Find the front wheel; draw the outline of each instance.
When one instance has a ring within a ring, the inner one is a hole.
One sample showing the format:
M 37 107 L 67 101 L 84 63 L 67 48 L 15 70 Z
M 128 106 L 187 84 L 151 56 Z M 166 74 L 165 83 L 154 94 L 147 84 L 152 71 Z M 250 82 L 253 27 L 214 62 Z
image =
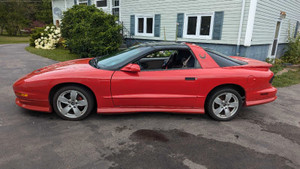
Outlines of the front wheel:
M 218 90 L 211 95 L 211 97 L 209 97 L 208 104 L 206 104 L 206 109 L 211 117 L 216 120 L 221 121 L 228 121 L 232 119 L 237 115 L 240 110 L 242 106 L 242 99 L 240 95 L 236 90 L 228 88 L 225 88 Z
M 90 91 L 78 86 L 66 86 L 61 88 L 54 94 L 53 101 L 53 108 L 56 113 L 62 118 L 66 120 L 79 120 L 83 119 L 89 115 L 92 112 L 94 104 L 94 100 Z

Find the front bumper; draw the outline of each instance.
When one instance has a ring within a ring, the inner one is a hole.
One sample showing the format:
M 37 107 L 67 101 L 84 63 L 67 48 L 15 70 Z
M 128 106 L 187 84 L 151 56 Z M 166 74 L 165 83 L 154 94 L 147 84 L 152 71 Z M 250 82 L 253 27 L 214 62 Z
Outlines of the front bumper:
M 262 104 L 268 103 L 273 101 L 277 99 L 276 92 L 277 94 L 277 90 L 276 88 L 272 86 L 272 87 L 265 89 L 257 91 L 251 92 L 252 93 L 247 93 L 246 101 L 245 105 L 248 106 L 252 106 Z
M 48 101 L 31 100 L 19 98 L 17 97 L 15 101 L 16 104 L 21 107 L 27 109 L 36 111 L 47 112 L 52 112 L 51 106 L 50 106 Z

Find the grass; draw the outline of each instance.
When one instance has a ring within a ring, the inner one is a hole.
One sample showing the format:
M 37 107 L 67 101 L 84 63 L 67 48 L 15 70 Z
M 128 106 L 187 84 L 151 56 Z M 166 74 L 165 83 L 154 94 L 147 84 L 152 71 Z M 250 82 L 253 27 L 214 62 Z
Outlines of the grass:
M 80 58 L 79 56 L 75 54 L 71 54 L 69 50 L 61 48 L 57 48 L 53 50 L 37 49 L 33 47 L 30 46 L 25 48 L 28 52 L 44 57 L 57 61 L 64 61 L 76 59 Z
M 28 43 L 30 38 L 29 36 L 14 36 L 0 35 L 0 44 L 8 44 L 23 43 Z
M 275 64 L 269 69 L 275 74 L 284 69 L 285 67 L 279 64 Z
M 284 73 L 281 75 L 275 76 L 274 80 L 273 81 L 272 85 L 276 87 L 285 87 L 300 83 L 300 68 L 299 68 L 295 71 L 289 70 L 288 72 Z

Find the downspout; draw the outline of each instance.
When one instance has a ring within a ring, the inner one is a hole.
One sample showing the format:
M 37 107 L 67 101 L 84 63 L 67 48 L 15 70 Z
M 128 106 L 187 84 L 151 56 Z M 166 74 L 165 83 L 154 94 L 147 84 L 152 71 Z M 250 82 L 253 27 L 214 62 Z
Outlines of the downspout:
M 237 43 L 236 51 L 236 55 L 239 56 L 240 54 L 240 42 L 242 30 L 243 21 L 244 17 L 245 4 L 245 0 L 242 0 L 242 5 L 241 14 L 239 28 Z
M 66 0 L 64 0 L 65 12 L 67 9 L 67 4 Z

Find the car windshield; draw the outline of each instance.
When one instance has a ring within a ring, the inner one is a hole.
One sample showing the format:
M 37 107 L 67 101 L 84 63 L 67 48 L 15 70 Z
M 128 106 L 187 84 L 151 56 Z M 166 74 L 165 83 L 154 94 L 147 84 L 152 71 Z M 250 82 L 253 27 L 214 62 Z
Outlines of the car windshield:
M 104 56 L 94 58 L 90 64 L 100 69 L 104 69 L 111 70 L 117 69 L 123 66 L 127 63 L 131 61 L 139 55 L 143 54 L 146 50 L 147 52 L 150 47 L 144 47 L 136 46 L 119 52 Z

